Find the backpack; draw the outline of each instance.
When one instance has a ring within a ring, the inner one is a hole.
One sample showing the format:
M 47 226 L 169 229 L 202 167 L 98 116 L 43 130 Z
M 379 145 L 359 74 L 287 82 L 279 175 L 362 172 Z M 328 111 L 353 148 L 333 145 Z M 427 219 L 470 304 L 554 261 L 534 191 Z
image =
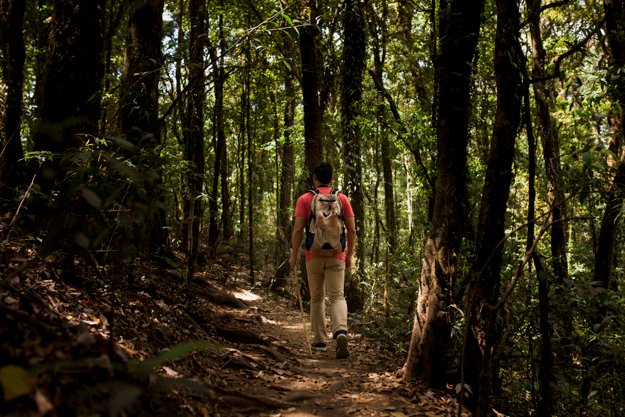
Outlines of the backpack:
M 312 189 L 308 191 L 314 194 L 311 205 L 311 211 L 306 228 L 306 249 L 320 256 L 333 256 L 345 250 L 345 229 L 342 203 L 337 190 L 333 189 L 330 194 L 321 194 L 318 189 Z

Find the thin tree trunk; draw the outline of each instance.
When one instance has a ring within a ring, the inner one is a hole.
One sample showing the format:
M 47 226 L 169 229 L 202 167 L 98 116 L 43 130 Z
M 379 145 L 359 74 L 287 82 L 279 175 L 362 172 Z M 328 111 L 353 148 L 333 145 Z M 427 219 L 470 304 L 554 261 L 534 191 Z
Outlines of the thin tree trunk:
M 248 246 L 249 268 L 249 274 L 248 281 L 250 285 L 254 285 L 255 281 L 255 264 L 254 241 L 254 187 L 253 183 L 254 177 L 254 157 L 253 140 L 251 120 L 251 104 L 250 100 L 251 92 L 251 58 L 250 45 L 247 44 L 245 50 L 246 73 L 245 74 L 245 106 L 244 110 L 245 118 L 245 136 L 247 140 L 247 159 L 246 163 L 247 173 L 247 181 L 248 233 Z
M 548 191 L 548 201 L 551 213 L 551 249 L 553 273 L 556 285 L 554 289 L 561 302 L 562 314 L 561 318 L 562 322 L 560 332 L 563 336 L 562 345 L 566 346 L 573 332 L 572 315 L 569 299 L 565 292 L 565 283 L 568 278 L 566 223 L 562 220 L 566 217 L 566 207 L 560 161 L 560 150 L 559 139 L 551 115 L 551 97 L 552 93 L 546 81 L 538 81 L 533 84 L 534 95 L 538 119 L 538 134 L 542 143 Z M 527 4 L 530 30 L 532 41 L 532 74 L 534 78 L 541 79 L 545 77 L 545 58 L 546 54 L 543 46 L 540 25 L 540 12 L 542 0 L 529 0 Z
M 549 282 L 538 252 L 534 251 L 532 258 L 535 267 L 538 284 L 539 314 L 540 353 L 538 376 L 538 381 L 540 398 L 536 405 L 538 416 L 543 417 L 551 416 L 553 412 L 553 395 L 552 391 L 553 373 L 553 355 L 551 343 L 552 326 L 549 321 L 550 300 L 549 295 Z M 530 106 L 529 85 L 526 82 L 524 96 L 524 122 L 528 145 L 528 205 L 527 222 L 528 226 L 526 248 L 526 252 L 532 249 L 535 237 L 535 212 L 536 190 L 535 184 L 536 174 L 536 140 L 533 130 Z
M 396 240 L 397 236 L 397 224 L 395 212 L 395 203 L 393 183 L 393 177 L 391 143 L 388 136 L 387 129 L 384 128 L 385 122 L 385 109 L 384 102 L 386 97 L 382 82 L 383 78 L 386 53 L 386 41 L 388 36 L 386 24 L 388 16 L 386 1 L 382 5 L 383 9 L 380 17 L 378 20 L 370 4 L 370 33 L 380 33 L 379 37 L 372 35 L 372 41 L 374 68 L 372 76 L 376 79 L 375 83 L 378 89 L 378 96 L 379 104 L 376 111 L 378 123 L 381 127 L 379 131 L 379 137 L 382 165 L 382 171 L 384 182 L 384 202 L 385 206 L 386 238 L 389 257 L 392 257 L 393 252 L 397 244 Z M 404 30 L 404 35 L 407 42 L 411 42 L 409 33 L 410 25 L 406 23 L 407 27 Z M 425 90 L 420 88 L 416 88 L 424 94 Z M 403 14 L 400 13 L 400 20 L 402 21 Z M 406 8 L 404 4 L 400 9 Z
M 608 86 L 609 97 L 614 101 L 614 115 L 610 120 L 613 136 L 609 149 L 620 155 L 606 200 L 606 205 L 603 213 L 597 245 L 593 281 L 599 283 L 604 290 L 611 291 L 617 290 L 617 283 L 613 275 L 613 266 L 617 243 L 617 230 L 622 211 L 625 198 L 625 149 L 622 144 L 625 137 L 625 121 L 623 113 L 625 106 L 625 83 L 620 72 L 625 64 L 625 0 L 604 0 L 604 8 L 606 19 L 607 42 L 610 53 L 609 58 L 609 74 L 607 78 L 613 83 Z M 600 379 L 605 372 L 603 358 L 605 354 L 597 347 L 597 342 L 593 342 L 587 349 L 584 356 L 593 359 L 585 364 L 585 374 L 582 382 L 581 393 L 581 401 L 583 405 L 587 404 L 594 381 Z M 606 306 L 600 305 L 598 314 L 590 319 L 591 325 L 590 333 L 600 333 L 605 327 Z
M 364 295 L 359 283 L 359 276 L 362 272 L 363 264 L 365 259 L 364 242 L 364 218 L 365 214 L 364 199 L 361 183 L 362 179 L 360 126 L 357 119 L 360 113 L 363 77 L 365 66 L 366 38 L 363 6 L 360 0 L 345 0 L 343 4 L 344 47 L 342 65 L 341 125 L 343 133 L 343 157 L 345 168 L 345 186 L 346 192 L 350 197 L 355 216 L 357 234 L 361 243 L 356 246 L 356 271 L 350 274 L 346 272 L 346 295 L 349 305 L 350 311 L 356 311 L 362 308 L 364 304 Z
M 0 46 L 2 50 L 2 76 L 6 86 L 6 94 L 5 111 L 0 124 L 3 128 L 2 135 L 0 139 L 0 205 L 5 200 L 12 200 L 15 188 L 26 184 L 25 172 L 21 162 L 24 157 L 20 134 L 22 118 L 22 102 L 24 73 L 25 49 L 23 33 L 25 5 L 25 0 L 0 0 Z
M 209 223 L 208 242 L 212 257 L 216 254 L 216 247 L 219 235 L 218 208 L 218 202 L 220 179 L 221 179 L 222 200 L 224 197 L 223 192 L 225 187 L 227 193 L 227 186 L 223 187 L 223 175 L 226 175 L 225 179 L 227 184 L 227 169 L 226 144 L 224 118 L 224 96 L 225 72 L 223 66 L 223 56 L 225 44 L 225 40 L 223 37 L 223 15 L 219 14 L 219 29 L 220 33 L 219 48 L 220 55 L 219 57 L 216 48 L 210 48 L 213 71 L 215 103 L 214 104 L 214 130 L 215 134 L 214 147 L 215 158 L 214 159 L 213 180 L 211 196 L 209 203 Z M 222 208 L 227 207 L 227 202 L 222 202 Z M 222 220 L 224 215 L 222 210 Z
M 205 81 L 204 68 L 204 58 L 206 15 L 206 0 L 190 0 L 189 4 L 190 22 L 189 49 L 189 86 L 187 90 L 187 101 L 186 118 L 187 122 L 185 140 L 185 158 L 189 163 L 186 175 L 187 189 L 185 193 L 185 229 L 190 231 L 191 236 L 187 236 L 188 242 L 186 250 L 189 272 L 192 275 L 196 259 L 199 251 L 200 227 L 203 208 L 200 196 L 203 190 L 205 169 L 204 152 L 204 114 L 205 98 L 204 85 Z
M 237 241 L 237 245 L 242 248 L 244 243 L 244 232 L 246 204 L 247 199 L 246 194 L 246 184 L 245 180 L 246 174 L 246 126 L 247 92 L 247 87 L 244 83 L 240 96 L 240 112 L 239 131 L 238 152 L 238 172 L 239 194 L 239 206 L 238 221 L 239 223 Z
M 615 285 L 612 275 L 613 264 L 616 241 L 617 218 L 619 218 L 625 197 L 625 151 L 619 150 L 619 146 L 614 146 L 617 154 L 622 154 L 617 166 L 603 215 L 597 247 L 594 272 L 594 281 L 602 283 L 604 289 L 614 289 Z M 625 134 L 625 122 L 622 109 L 625 108 L 625 82 L 619 72 L 625 65 L 625 2 L 621 0 L 604 0 L 608 46 L 611 53 L 609 58 L 610 62 L 609 68 L 614 75 L 608 78 L 614 83 L 609 87 L 610 96 L 619 107 L 618 114 L 612 120 L 614 138 L 611 143 L 622 145 Z
M 108 17 L 104 33 L 104 44 L 103 49 L 105 54 L 104 63 L 104 74 L 110 74 L 112 71 L 113 41 L 114 37 L 118 32 L 122 21 L 126 12 L 126 6 L 112 0 L 107 0 L 107 13 Z M 110 123 L 111 127 L 109 129 L 109 118 L 113 113 L 115 107 L 112 100 L 103 100 L 103 105 L 100 125 L 100 129 L 103 136 L 108 137 L 113 135 L 115 130 L 118 126 L 114 123 Z M 110 91 L 111 79 L 105 76 L 104 81 L 103 91 Z
M 294 149 L 292 137 L 295 120 L 295 114 L 297 95 L 291 74 L 285 73 L 284 80 L 284 92 L 285 98 L 283 142 L 281 146 L 281 161 L 278 203 L 278 215 L 277 238 L 281 245 L 282 258 L 286 261 L 277 269 L 275 277 L 276 281 L 272 289 L 279 291 L 286 288 L 290 267 L 287 261 L 290 255 L 291 243 L 291 207 L 293 203 L 293 183 L 295 174 L 294 159 Z M 295 49 L 290 37 L 283 36 L 283 48 L 286 59 L 295 59 Z
M 468 126 L 470 110 L 470 89 L 477 42 L 479 35 L 483 0 L 448 1 L 442 0 L 440 6 L 439 38 L 440 48 L 438 76 L 440 80 L 437 134 L 437 168 L 436 191 L 429 235 L 424 247 L 420 282 L 408 356 L 402 371 L 405 380 L 417 379 L 432 387 L 444 388 L 447 369 L 447 349 L 450 344 L 451 328 L 448 309 L 453 300 L 454 279 L 461 243 L 468 234 L 468 205 L 466 188 L 467 164 Z

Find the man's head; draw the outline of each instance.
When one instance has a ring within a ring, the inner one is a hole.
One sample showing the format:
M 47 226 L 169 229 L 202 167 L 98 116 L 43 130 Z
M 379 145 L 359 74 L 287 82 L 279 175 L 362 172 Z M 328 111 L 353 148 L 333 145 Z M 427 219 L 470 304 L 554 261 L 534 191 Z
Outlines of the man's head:
M 316 166 L 314 172 L 314 176 L 320 184 L 324 185 L 328 185 L 332 181 L 333 175 L 333 168 L 328 162 L 323 162 Z

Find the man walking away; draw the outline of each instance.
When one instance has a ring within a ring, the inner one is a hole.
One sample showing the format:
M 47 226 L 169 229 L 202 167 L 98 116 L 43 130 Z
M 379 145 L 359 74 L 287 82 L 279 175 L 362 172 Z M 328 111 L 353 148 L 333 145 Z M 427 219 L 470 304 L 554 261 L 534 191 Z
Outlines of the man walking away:
M 306 230 L 305 248 L 306 268 L 311 299 L 310 308 L 310 317 L 313 336 L 312 351 L 327 351 L 327 332 L 325 322 L 325 299 L 326 291 L 329 301 L 332 335 L 336 342 L 336 358 L 343 359 L 349 357 L 348 342 L 347 305 L 344 295 L 345 270 L 351 268 L 356 241 L 356 233 L 354 213 L 348 197 L 332 189 L 333 169 L 329 163 L 323 162 L 314 169 L 313 180 L 315 189 L 302 194 L 296 202 L 293 227 L 291 255 L 289 261 L 291 268 L 296 268 L 298 255 L 304 232 Z

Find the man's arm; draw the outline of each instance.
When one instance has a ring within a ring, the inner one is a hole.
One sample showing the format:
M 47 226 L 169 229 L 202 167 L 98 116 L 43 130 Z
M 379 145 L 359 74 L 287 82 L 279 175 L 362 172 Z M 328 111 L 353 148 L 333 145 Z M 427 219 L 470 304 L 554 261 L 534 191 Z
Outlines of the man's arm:
M 347 246 L 346 251 L 345 266 L 348 271 L 350 269 L 353 261 L 353 256 L 356 244 L 357 237 L 356 234 L 355 217 L 345 217 L 344 219 L 346 230 L 346 234 Z
M 292 233 L 291 241 L 291 254 L 289 262 L 293 269 L 297 264 L 297 259 L 305 225 L 305 217 L 295 217 Z

